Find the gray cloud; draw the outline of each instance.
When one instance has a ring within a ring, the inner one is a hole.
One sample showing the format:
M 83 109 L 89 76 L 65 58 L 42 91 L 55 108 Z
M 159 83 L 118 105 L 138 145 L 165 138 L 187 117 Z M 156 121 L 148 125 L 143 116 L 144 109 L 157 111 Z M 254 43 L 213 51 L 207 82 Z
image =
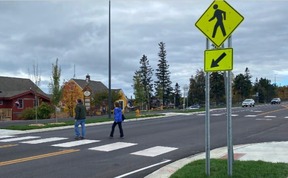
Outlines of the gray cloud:
M 73 77 L 75 68 L 76 78 L 84 78 L 88 72 L 93 80 L 101 81 L 108 86 L 108 0 L 60 1 L 40 1 L 0 1 L 0 33 L 1 75 L 15 77 L 30 77 L 33 72 L 33 65 L 38 64 L 41 77 L 41 87 L 44 91 L 48 91 L 47 87 L 51 76 L 51 67 L 58 57 L 62 71 L 62 80 L 68 80 Z M 158 43 L 162 41 L 166 43 L 167 59 L 170 69 L 173 87 L 177 81 L 181 87 L 189 83 L 189 78 L 196 73 L 196 69 L 204 69 L 205 36 L 195 27 L 195 23 L 210 5 L 212 1 L 204 0 L 178 0 L 111 0 L 111 4 L 112 80 L 112 88 L 122 88 L 129 98 L 133 95 L 132 84 L 134 72 L 139 69 L 139 61 L 143 54 L 147 56 L 153 69 L 157 69 L 158 57 Z M 282 85 L 288 85 L 288 64 L 287 60 L 288 52 L 288 30 L 286 10 L 288 6 L 288 1 L 284 0 L 269 1 L 265 0 L 256 0 L 252 2 L 247 0 L 239 1 L 226 1 L 245 17 L 244 22 L 233 32 L 232 41 L 234 53 L 234 67 L 232 72 L 236 75 L 243 72 L 247 66 L 254 79 L 262 77 Z

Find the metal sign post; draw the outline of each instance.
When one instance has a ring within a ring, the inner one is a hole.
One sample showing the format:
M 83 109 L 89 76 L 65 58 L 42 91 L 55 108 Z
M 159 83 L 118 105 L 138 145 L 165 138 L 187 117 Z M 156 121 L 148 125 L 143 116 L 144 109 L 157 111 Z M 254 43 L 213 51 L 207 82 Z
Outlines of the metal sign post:
M 206 175 L 210 177 L 210 72 L 227 71 L 227 77 L 225 72 L 226 94 L 227 116 L 227 141 L 228 157 L 227 161 L 228 165 L 228 175 L 232 177 L 233 167 L 233 163 L 234 155 L 233 151 L 232 134 L 232 121 L 231 117 L 232 109 L 232 97 L 231 76 L 231 72 L 233 69 L 233 55 L 232 40 L 231 35 L 233 31 L 237 28 L 244 19 L 244 17 L 240 14 L 231 6 L 224 0 L 214 0 L 212 4 L 208 8 L 202 15 L 194 25 L 206 36 L 206 51 L 204 51 L 204 69 L 206 73 L 205 82 L 205 112 L 206 110 L 205 119 L 205 141 L 206 163 Z M 209 50 L 209 39 L 218 49 Z M 225 49 L 223 44 L 222 48 L 219 47 L 224 43 L 227 38 L 228 40 L 228 47 L 229 48 Z
M 205 119 L 205 143 L 206 161 L 206 175 L 209 176 L 210 176 L 210 76 L 210 72 L 206 72 L 205 81 L 205 112 L 206 110 Z M 206 49 L 209 49 L 209 41 L 207 37 L 206 42 Z
M 232 98 L 231 93 L 232 95 L 231 77 L 231 71 L 228 71 L 227 82 L 226 94 L 227 114 L 227 145 L 228 157 L 227 161 L 228 167 L 228 175 L 231 176 L 232 176 L 233 170 L 233 159 L 234 157 L 233 148 L 232 137 L 233 139 L 232 132 L 232 120 L 231 115 L 232 111 L 231 106 L 232 108 Z M 228 40 L 228 45 L 229 49 L 231 47 L 232 49 L 232 37 L 230 36 Z

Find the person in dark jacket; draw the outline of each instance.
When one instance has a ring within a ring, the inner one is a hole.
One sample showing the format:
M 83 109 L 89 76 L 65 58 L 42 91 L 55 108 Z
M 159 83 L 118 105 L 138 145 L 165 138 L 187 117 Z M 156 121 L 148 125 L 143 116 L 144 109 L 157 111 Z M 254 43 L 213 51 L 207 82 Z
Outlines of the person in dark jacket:
M 120 104 L 117 102 L 115 102 L 114 105 L 115 106 L 114 111 L 114 121 L 112 125 L 112 129 L 110 133 L 110 138 L 113 138 L 115 126 L 118 125 L 120 133 L 120 138 L 123 138 L 124 136 L 124 135 L 122 127 L 122 109 L 120 108 Z
M 86 114 L 86 109 L 81 99 L 77 99 L 77 104 L 75 108 L 75 122 L 74 126 L 75 134 L 75 140 L 83 139 L 85 138 L 86 130 L 85 124 Z M 81 125 L 81 137 L 80 134 L 78 126 Z

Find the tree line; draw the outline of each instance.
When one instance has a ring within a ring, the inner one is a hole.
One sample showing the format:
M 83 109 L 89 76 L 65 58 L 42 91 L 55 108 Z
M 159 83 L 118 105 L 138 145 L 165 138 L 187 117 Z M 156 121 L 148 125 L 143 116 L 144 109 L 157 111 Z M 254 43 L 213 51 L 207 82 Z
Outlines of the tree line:
M 176 82 L 173 89 L 170 78 L 170 74 L 168 62 L 166 58 L 167 54 L 164 41 L 158 44 L 159 48 L 158 57 L 158 62 L 155 74 L 157 79 L 153 81 L 153 75 L 154 69 L 150 66 L 148 57 L 144 54 L 139 62 L 140 66 L 133 76 L 133 86 L 135 99 L 133 104 L 139 106 L 143 109 L 149 109 L 161 106 L 167 107 L 172 106 L 177 108 L 181 108 L 186 94 L 187 99 L 185 103 L 185 107 L 195 104 L 205 105 L 205 77 L 207 73 L 200 69 L 197 70 L 195 75 L 192 75 L 189 80 L 189 84 L 187 93 L 185 93 L 185 86 L 183 86 L 184 92 L 182 97 L 180 85 Z M 238 104 L 247 98 L 252 98 L 259 103 L 269 103 L 273 97 L 279 97 L 283 100 L 288 100 L 288 86 L 279 87 L 274 83 L 273 85 L 270 80 L 261 77 L 260 79 L 256 78 L 254 82 L 251 81 L 252 76 L 248 68 L 246 68 L 243 73 L 237 75 L 232 77 L 232 100 L 233 104 Z M 225 89 L 226 85 L 225 81 L 226 73 L 225 71 L 218 72 L 209 72 L 210 82 L 210 102 L 216 106 L 221 105 L 226 103 L 226 96 Z

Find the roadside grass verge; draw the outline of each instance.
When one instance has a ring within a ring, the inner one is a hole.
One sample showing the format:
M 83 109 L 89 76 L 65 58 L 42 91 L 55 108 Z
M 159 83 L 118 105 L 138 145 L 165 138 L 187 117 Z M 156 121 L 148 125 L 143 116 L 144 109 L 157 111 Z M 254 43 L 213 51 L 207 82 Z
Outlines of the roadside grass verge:
M 228 176 L 227 165 L 227 160 L 223 159 L 210 159 L 210 176 L 207 176 L 205 172 L 205 159 L 203 160 L 198 160 L 190 163 L 186 165 L 182 168 L 175 172 L 170 178 L 288 178 L 288 164 L 284 163 L 273 163 L 261 161 L 243 161 L 235 160 L 233 164 L 233 171 L 232 176 Z
M 58 119 L 57 123 L 55 119 L 50 119 L 52 120 L 48 123 L 44 123 L 26 124 L 24 123 L 20 125 L 16 125 L 8 126 L 1 129 L 16 130 L 23 130 L 21 131 L 28 130 L 38 129 L 51 128 L 58 127 L 69 126 L 74 125 L 74 119 L 70 118 L 72 119 L 68 121 L 61 121 L 61 119 Z M 110 119 L 106 117 L 91 118 L 87 118 L 86 120 L 86 124 L 97 123 L 112 121 L 113 121 L 113 115 L 111 119 Z M 164 114 L 148 114 L 144 115 L 140 115 L 139 117 L 136 118 L 156 117 L 157 116 L 164 116 Z M 126 115 L 125 113 L 126 119 L 126 120 L 133 119 L 136 117 L 132 115 Z

